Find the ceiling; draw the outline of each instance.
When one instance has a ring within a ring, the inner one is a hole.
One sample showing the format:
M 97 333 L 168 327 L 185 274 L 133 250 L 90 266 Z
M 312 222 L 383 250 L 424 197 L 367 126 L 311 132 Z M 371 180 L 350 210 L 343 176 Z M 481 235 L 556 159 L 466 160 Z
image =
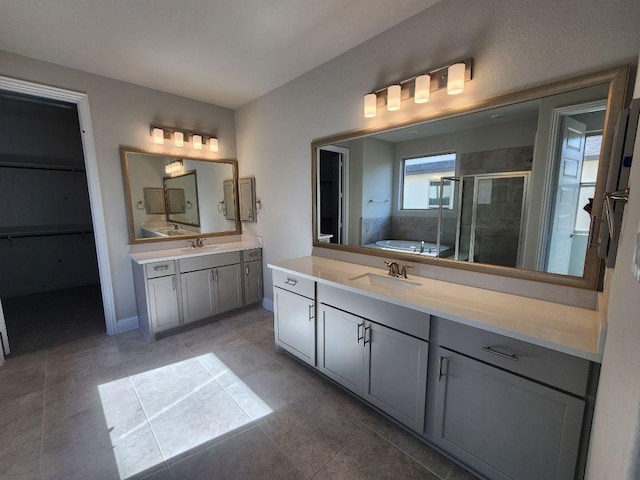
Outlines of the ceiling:
M 115 1 L 93 0 L 3 0 L 0 9 L 0 49 L 38 59 L 231 108 L 236 108 L 288 82 L 429 7 L 439 0 L 279 0 L 183 0 L 179 1 L 155 0 Z

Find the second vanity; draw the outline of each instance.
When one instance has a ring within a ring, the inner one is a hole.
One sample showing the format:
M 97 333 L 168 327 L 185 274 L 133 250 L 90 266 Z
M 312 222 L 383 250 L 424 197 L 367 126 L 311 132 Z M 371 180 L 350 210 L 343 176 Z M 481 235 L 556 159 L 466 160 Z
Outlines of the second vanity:
M 259 303 L 262 299 L 262 248 L 256 241 L 238 241 L 226 243 L 208 245 L 198 248 L 179 248 L 129 254 L 132 260 L 138 317 L 140 329 L 150 342 L 167 334 L 212 320 L 220 315 Z
M 320 257 L 304 257 L 268 265 L 273 271 L 276 344 L 487 479 L 513 480 L 568 479 L 582 478 L 604 337 L 605 324 L 600 312 L 418 277 L 403 279 L 389 277 L 383 270 Z

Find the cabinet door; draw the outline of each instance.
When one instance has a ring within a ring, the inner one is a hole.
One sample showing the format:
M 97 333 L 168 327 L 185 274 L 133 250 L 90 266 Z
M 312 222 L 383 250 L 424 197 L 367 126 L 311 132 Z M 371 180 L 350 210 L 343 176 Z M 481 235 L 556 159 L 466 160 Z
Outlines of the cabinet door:
M 181 274 L 181 287 L 183 311 L 184 323 L 188 323 L 212 316 L 215 312 L 214 295 L 214 288 L 212 280 L 213 271 L 210 269 L 205 269 Z
M 481 473 L 492 479 L 537 480 L 569 480 L 574 478 L 584 407 L 584 401 L 439 347 L 438 354 L 439 363 L 434 370 L 435 379 L 434 440 L 439 446 Z
M 365 322 L 365 361 L 364 398 L 402 423 L 421 434 L 424 430 L 427 374 L 428 343 L 405 334 L 371 322 Z
M 315 302 L 308 298 L 274 287 L 274 311 L 276 344 L 315 367 L 316 351 Z
M 318 343 L 318 364 L 319 370 L 353 392 L 362 396 L 363 392 L 364 344 L 363 340 L 364 326 L 364 319 L 321 304 L 319 308 Z
M 214 268 L 213 274 L 215 286 L 215 313 L 220 313 L 239 308 L 242 306 L 242 285 L 241 264 L 237 264 Z
M 176 286 L 176 278 L 174 274 L 170 276 L 154 278 L 147 281 L 147 285 L 149 302 L 149 312 L 150 320 L 154 333 L 173 328 L 179 325 L 179 316 Z
M 261 301 L 263 296 L 262 289 L 262 264 L 260 260 L 244 263 L 244 292 L 245 298 L 244 304 L 247 305 L 253 304 Z

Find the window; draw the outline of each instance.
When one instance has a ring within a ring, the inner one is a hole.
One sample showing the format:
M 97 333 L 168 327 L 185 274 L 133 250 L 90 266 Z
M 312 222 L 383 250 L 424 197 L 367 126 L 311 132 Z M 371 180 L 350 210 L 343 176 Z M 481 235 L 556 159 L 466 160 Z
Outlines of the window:
M 594 198 L 599 158 L 602 140 L 602 135 L 599 131 L 598 133 L 588 133 L 586 137 L 585 146 L 585 151 L 580 182 L 578 206 L 574 229 L 575 233 L 589 233 L 591 217 L 583 208 L 590 200 Z
M 447 153 L 408 159 L 403 160 L 402 179 L 402 197 L 401 208 L 406 210 L 425 209 L 435 209 L 439 208 L 440 185 L 442 177 L 450 177 L 455 175 L 456 153 Z M 454 196 L 453 185 L 451 181 L 445 180 L 443 184 L 443 195 L 442 202 L 443 208 L 452 209 Z

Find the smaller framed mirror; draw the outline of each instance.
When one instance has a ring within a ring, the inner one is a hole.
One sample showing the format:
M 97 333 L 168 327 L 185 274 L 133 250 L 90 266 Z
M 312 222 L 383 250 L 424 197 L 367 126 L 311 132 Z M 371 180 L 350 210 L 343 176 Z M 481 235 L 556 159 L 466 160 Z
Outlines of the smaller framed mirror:
M 241 224 L 235 213 L 238 209 L 237 183 L 238 179 L 237 161 L 233 159 L 213 160 L 189 157 L 179 157 L 146 151 L 132 147 L 120 146 L 130 244 L 141 243 L 237 234 L 241 234 Z M 182 169 L 178 172 L 169 175 L 166 166 L 171 163 L 178 163 Z
M 146 187 L 144 189 L 144 202 L 146 209 L 146 213 L 149 215 L 161 215 L 165 213 L 165 207 L 164 192 L 162 188 Z

